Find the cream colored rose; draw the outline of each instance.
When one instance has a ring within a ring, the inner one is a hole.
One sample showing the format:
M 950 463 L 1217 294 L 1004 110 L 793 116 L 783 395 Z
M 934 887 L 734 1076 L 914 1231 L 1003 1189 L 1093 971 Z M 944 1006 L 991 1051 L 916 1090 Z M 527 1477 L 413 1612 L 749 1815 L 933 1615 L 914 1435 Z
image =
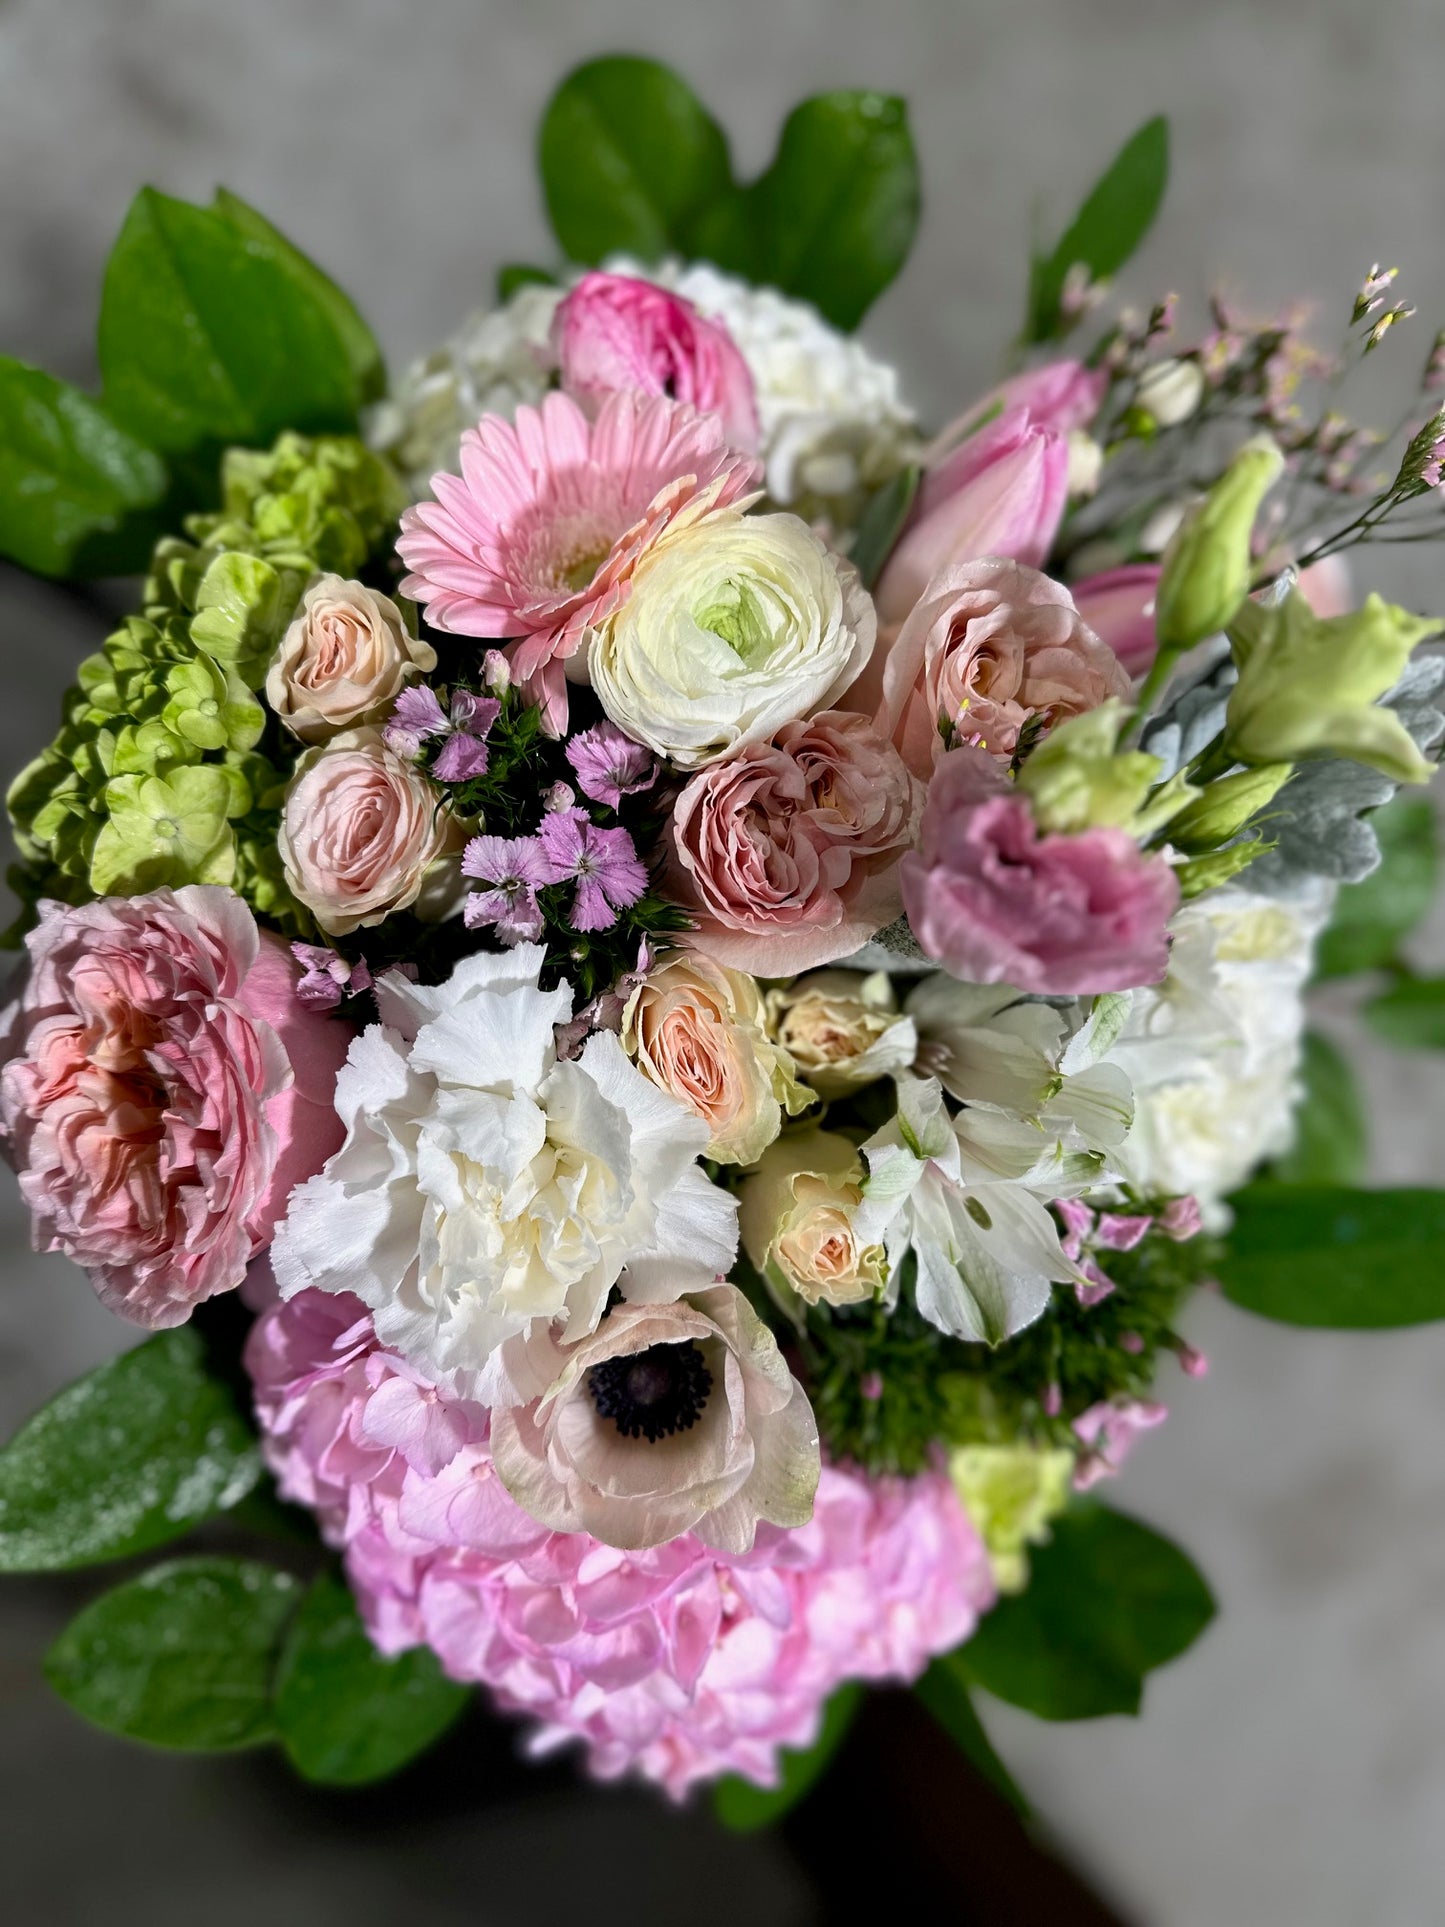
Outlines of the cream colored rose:
M 780 1132 L 784 1113 L 797 1114 L 814 1100 L 797 1081 L 789 1057 L 767 1036 L 761 992 L 752 976 L 720 966 L 702 954 L 676 958 L 653 972 L 634 990 L 624 1012 L 622 1042 L 645 1076 L 707 1123 L 711 1136 L 707 1155 L 720 1162 L 744 1165 L 753 1163 Z
M 269 668 L 265 689 L 267 702 L 284 725 L 305 743 L 318 744 L 357 724 L 380 720 L 407 683 L 435 669 L 437 657 L 430 645 L 409 635 L 396 603 L 358 582 L 325 573 L 310 584 Z
M 423 919 L 440 920 L 460 903 L 463 886 L 458 858 L 466 832 L 441 804 L 438 792 L 413 765 L 392 753 L 376 727 L 347 732 L 301 756 L 287 793 L 278 840 L 288 885 L 328 934 L 338 935 L 379 923 L 394 911 L 410 908 Z
M 843 1135 L 811 1128 L 779 1139 L 763 1156 L 756 1172 L 745 1179 L 740 1192 L 739 1230 L 745 1252 L 785 1309 L 791 1309 L 790 1294 L 808 1304 L 852 1304 L 874 1297 L 887 1282 L 888 1267 L 883 1244 L 862 1241 L 856 1220 L 863 1201 L 864 1169 L 858 1149 Z
M 898 1011 L 887 974 L 824 970 L 800 979 L 786 989 L 769 991 L 765 1001 L 769 1032 L 791 1057 L 800 1078 L 823 1098 L 832 1099 L 912 1065 L 918 1048 L 914 1020 Z
M 530 1403 L 493 1409 L 490 1450 L 505 1490 L 532 1516 L 558 1532 L 585 1532 L 611 1546 L 634 1549 L 658 1545 L 689 1531 L 709 1545 L 738 1554 L 751 1549 L 759 1521 L 795 1528 L 808 1522 L 820 1473 L 819 1432 L 805 1392 L 789 1372 L 772 1334 L 734 1286 L 723 1284 L 665 1305 L 625 1304 L 610 1312 L 594 1334 L 569 1347 L 551 1338 L 529 1343 L 529 1364 L 552 1372 L 546 1391 Z

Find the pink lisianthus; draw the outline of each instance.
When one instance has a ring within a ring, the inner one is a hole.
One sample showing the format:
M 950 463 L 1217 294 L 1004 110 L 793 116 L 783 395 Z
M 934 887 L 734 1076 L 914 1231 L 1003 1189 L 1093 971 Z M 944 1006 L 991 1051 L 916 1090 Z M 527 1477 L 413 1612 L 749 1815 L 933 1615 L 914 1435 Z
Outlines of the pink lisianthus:
M 401 588 L 424 605 L 431 626 L 448 633 L 514 639 L 511 673 L 532 700 L 543 702 L 548 730 L 560 737 L 568 714 L 563 665 L 575 656 L 588 630 L 623 606 L 637 565 L 666 536 L 740 500 L 756 484 L 757 464 L 728 445 L 720 419 L 665 397 L 619 392 L 606 397 L 592 422 L 567 394 L 551 393 L 538 409 L 521 406 L 514 424 L 490 415 L 462 436 L 461 474 L 433 477 L 435 499 L 405 510 L 397 550 L 411 572 Z
M 897 862 L 915 830 L 919 793 L 901 758 L 867 718 L 850 712 L 833 712 L 784 726 L 769 744 L 752 744 L 695 775 L 680 794 L 673 817 L 672 885 L 697 924 L 691 941 L 721 964 L 769 977 L 796 974 L 851 954 L 898 914 Z
M 879 579 L 875 593 L 880 625 L 887 631 L 901 624 L 943 568 L 985 556 L 1002 556 L 1036 568 L 1042 566 L 1063 518 L 1068 492 L 1068 443 L 1055 428 L 1038 423 L 1028 407 L 1013 407 L 969 437 L 925 475 L 908 522 Z
M 719 417 L 728 440 L 736 447 L 752 450 L 758 446 L 759 426 L 753 380 L 746 362 L 721 322 L 703 317 L 690 301 L 652 282 L 596 271 L 586 274 L 558 307 L 552 327 L 563 388 L 590 409 L 614 391 L 631 390 L 644 395 L 670 397 Z
M 1073 585 L 1073 599 L 1082 620 L 1111 648 L 1130 678 L 1140 678 L 1151 668 L 1158 648 L 1155 627 L 1155 598 L 1162 569 L 1158 564 L 1131 564 L 1096 575 Z
M 906 854 L 901 865 L 902 896 L 911 927 L 924 951 L 953 975 L 972 984 L 1005 983 L 1034 994 L 1071 995 L 1122 990 L 1161 980 L 1168 965 L 1167 923 L 1178 903 L 1178 882 L 1164 857 L 1144 854 L 1121 829 L 1096 828 L 1073 835 L 1040 834 L 1025 796 L 1017 794 L 987 751 L 965 746 L 943 757 L 932 779 L 923 816 L 920 852 Z
M 1110 697 L 1128 698 L 1132 682 L 1107 644 L 1083 621 L 1068 590 L 1034 568 L 988 556 L 948 568 L 933 580 L 908 616 L 890 652 L 884 673 L 881 721 L 915 775 L 926 778 L 954 740 L 976 742 L 995 756 L 1011 758 L 1024 724 L 1035 715 L 1054 724 L 1098 706 Z
M 294 1186 L 315 1172 L 341 1143 L 333 1090 L 351 1033 L 298 998 L 298 968 L 282 940 L 260 932 L 243 901 L 221 887 L 194 886 L 72 908 L 47 903 L 29 939 L 30 973 L 24 992 L 5 1014 L 0 1124 L 33 1218 L 36 1249 L 62 1252 L 89 1271 L 101 1301 L 122 1315 L 154 1329 L 183 1323 L 200 1301 L 239 1285 L 250 1259 L 268 1240 Z
M 429 1644 L 451 1676 L 487 1685 L 503 1708 L 532 1719 L 534 1752 L 580 1740 L 598 1776 L 638 1771 L 680 1798 L 691 1785 L 730 1771 L 776 1785 L 779 1747 L 806 1747 L 816 1736 L 825 1700 L 847 1678 L 908 1681 L 969 1636 L 994 1597 L 987 1555 L 946 1476 L 880 1481 L 824 1466 L 811 1522 L 792 1531 L 764 1524 L 748 1554 L 720 1553 L 689 1533 L 648 1550 L 622 1552 L 579 1532 L 552 1532 L 511 1500 L 492 1463 L 485 1412 L 435 1391 L 378 1342 L 358 1302 L 309 1290 L 261 1315 L 246 1349 L 266 1455 L 286 1497 L 316 1509 L 326 1540 L 341 1550 L 369 1633 L 384 1653 Z

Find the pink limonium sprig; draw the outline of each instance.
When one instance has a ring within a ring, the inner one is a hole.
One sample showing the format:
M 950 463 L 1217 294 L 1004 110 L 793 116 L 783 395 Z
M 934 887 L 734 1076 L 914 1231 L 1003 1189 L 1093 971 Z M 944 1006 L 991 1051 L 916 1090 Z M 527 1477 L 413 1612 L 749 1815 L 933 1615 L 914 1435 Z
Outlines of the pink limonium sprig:
M 403 690 L 382 733 L 388 745 L 396 754 L 415 758 L 424 742 L 439 735 L 447 738 L 432 766 L 432 774 L 442 782 L 457 783 L 485 774 L 489 761 L 488 734 L 500 713 L 501 703 L 494 697 L 480 697 L 464 689 L 454 689 L 445 711 L 435 690 L 424 684 Z
M 554 884 L 576 879 L 576 888 L 569 915 L 571 926 L 579 934 L 613 928 L 619 911 L 636 903 L 647 891 L 647 872 L 637 855 L 631 836 L 624 828 L 599 828 L 581 809 L 545 816 L 538 836 L 549 870 L 546 881 Z
M 652 788 L 658 778 L 658 765 L 651 751 L 630 738 L 612 722 L 605 721 L 573 737 L 566 747 L 566 756 L 577 777 L 578 786 L 587 797 L 616 810 L 624 797 Z
M 467 897 L 463 918 L 468 928 L 493 926 L 500 939 L 509 946 L 538 940 L 545 924 L 536 891 L 553 880 L 551 864 L 539 838 L 507 838 L 494 835 L 479 835 L 469 842 L 460 861 L 463 873 L 490 886 Z

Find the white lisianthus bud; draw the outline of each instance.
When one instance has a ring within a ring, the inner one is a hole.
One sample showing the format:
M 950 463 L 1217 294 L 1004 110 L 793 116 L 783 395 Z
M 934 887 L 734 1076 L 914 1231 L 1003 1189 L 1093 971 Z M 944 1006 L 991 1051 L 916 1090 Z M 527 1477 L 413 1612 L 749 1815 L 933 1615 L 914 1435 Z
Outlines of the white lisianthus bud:
M 1196 412 L 1203 398 L 1206 385 L 1204 375 L 1197 362 L 1191 360 L 1169 359 L 1154 364 L 1145 370 L 1137 383 L 1134 400 L 1136 405 L 1147 413 L 1157 427 L 1165 428 L 1178 425 L 1190 419 Z
M 1101 444 L 1084 430 L 1076 429 L 1070 431 L 1068 438 L 1067 485 L 1069 496 L 1077 501 L 1091 497 L 1098 491 L 1103 465 L 1104 453 Z

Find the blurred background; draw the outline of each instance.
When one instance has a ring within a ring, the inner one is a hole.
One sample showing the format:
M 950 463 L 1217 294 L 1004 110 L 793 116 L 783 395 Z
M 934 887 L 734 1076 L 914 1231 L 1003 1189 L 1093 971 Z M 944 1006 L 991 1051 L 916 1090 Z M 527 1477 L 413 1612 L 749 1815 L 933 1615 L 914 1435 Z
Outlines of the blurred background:
M 1172 1419 L 1138 1449 L 1117 1498 L 1186 1544 L 1216 1588 L 1221 1618 L 1194 1652 L 1150 1681 L 1143 1718 L 1048 1728 L 990 1703 L 987 1724 L 1074 1876 L 1029 1848 L 1001 1808 L 953 1769 L 905 1702 L 882 1702 L 852 1739 L 840 1773 L 780 1836 L 730 1838 L 707 1816 L 519 1764 L 512 1729 L 477 1715 L 431 1763 L 393 1787 L 347 1798 L 303 1792 L 269 1759 L 188 1762 L 141 1754 L 89 1732 L 46 1694 L 37 1662 L 88 1585 L 12 1581 L 0 1590 L 0 1850 L 8 1921 L 292 1921 L 370 1927 L 420 1904 L 436 1927 L 733 1921 L 781 1927 L 853 1917 L 863 1854 L 905 1913 L 987 1923 L 1118 1920 L 1146 1927 L 1426 1927 L 1445 1912 L 1445 1328 L 1359 1336 L 1286 1332 L 1205 1298 L 1189 1334 L 1212 1361 L 1207 1382 L 1165 1384 Z M 1158 232 L 1129 277 L 1140 301 L 1176 288 L 1191 309 L 1217 284 L 1259 314 L 1298 294 L 1320 300 L 1325 344 L 1372 260 L 1403 266 L 1400 291 L 1422 311 L 1399 365 L 1413 374 L 1445 312 L 1439 193 L 1445 165 L 1439 0 L 1211 0 L 735 0 L 705 8 L 626 0 L 0 0 L 0 349 L 86 382 L 102 264 L 133 190 L 144 181 L 196 198 L 223 181 L 273 218 L 356 296 L 397 368 L 488 302 L 497 263 L 551 258 L 531 157 L 537 115 L 563 69 L 600 50 L 646 52 L 679 66 L 730 130 L 743 172 L 765 164 L 781 115 L 804 93 L 863 84 L 909 96 L 928 200 L 914 260 L 863 327 L 926 418 L 948 416 L 992 378 L 1021 314 L 1030 224 L 1041 210 L 1050 239 L 1124 135 L 1158 109 L 1174 121 L 1174 183 Z M 0 1183 L 0 1435 L 127 1336 L 62 1260 L 34 1258 L 13 1184 Z M 14 770 L 52 733 L 60 693 L 106 626 L 94 602 L 0 573 L 0 764 Z M 1445 1183 L 1445 1097 L 1436 1060 L 1403 1058 L 1365 1040 L 1343 992 L 1330 993 L 1318 1016 L 1365 1076 L 1376 1113 L 1376 1181 Z M 1445 607 L 1445 556 L 1421 549 L 1368 579 L 1420 607 Z M 930 1866 L 903 1866 L 919 1827 L 898 1796 L 906 1762 L 909 1784 L 929 1783 Z M 1445 914 L 1415 940 L 1419 965 L 1445 966 Z

